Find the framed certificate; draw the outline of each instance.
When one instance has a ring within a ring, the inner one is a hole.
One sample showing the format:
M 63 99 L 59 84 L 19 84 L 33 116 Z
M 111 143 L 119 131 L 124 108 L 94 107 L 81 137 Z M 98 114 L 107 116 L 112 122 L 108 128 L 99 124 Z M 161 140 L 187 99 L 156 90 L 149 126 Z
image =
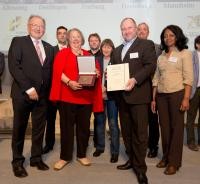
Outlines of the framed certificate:
M 127 83 L 129 79 L 129 63 L 122 63 L 124 64 L 108 65 L 107 68 L 107 91 L 113 91 L 124 90 Z
M 95 66 L 95 57 L 93 56 L 77 56 L 77 60 L 79 72 L 79 76 L 78 83 L 79 83 L 83 86 L 94 86 L 95 81 L 96 77 Z

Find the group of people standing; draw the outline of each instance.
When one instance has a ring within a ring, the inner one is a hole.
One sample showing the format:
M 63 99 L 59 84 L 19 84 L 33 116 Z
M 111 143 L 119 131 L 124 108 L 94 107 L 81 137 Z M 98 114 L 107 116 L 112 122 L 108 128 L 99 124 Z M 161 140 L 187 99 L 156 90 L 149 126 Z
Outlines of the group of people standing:
M 42 154 L 47 153 L 52 150 L 55 142 L 55 119 L 58 108 L 60 116 L 60 133 L 61 145 L 60 160 L 55 163 L 54 170 L 60 170 L 72 161 L 74 140 L 74 126 L 76 129 L 77 161 L 86 166 L 92 165 L 86 155 L 90 131 L 90 121 L 91 113 L 94 112 L 94 145 L 96 149 L 92 156 L 99 157 L 105 150 L 105 124 L 107 116 L 111 141 L 110 148 L 111 155 L 110 162 L 114 163 L 118 161 L 119 151 L 119 136 L 118 113 L 119 112 L 120 125 L 128 160 L 125 164 L 120 165 L 116 168 L 122 170 L 133 169 L 139 184 L 148 184 L 148 179 L 146 175 L 147 167 L 145 160 L 147 149 L 149 147 L 148 157 L 152 158 L 157 156 L 159 135 L 158 114 L 162 140 L 163 156 L 161 160 L 156 166 L 165 169 L 164 173 L 168 175 L 175 174 L 182 164 L 184 112 L 189 109 L 189 103 L 193 80 L 192 54 L 187 48 L 187 39 L 179 26 L 171 25 L 164 28 L 161 34 L 161 45 L 158 45 L 147 39 L 149 32 L 148 25 L 144 23 L 137 25 L 134 19 L 127 17 L 121 21 L 120 28 L 124 42 L 119 46 L 115 48 L 111 39 L 106 39 L 101 42 L 99 35 L 95 33 L 89 36 L 88 41 L 90 47 L 89 51 L 82 49 L 85 41 L 82 32 L 76 28 L 68 30 L 62 26 L 57 29 L 57 39 L 61 40 L 56 48 L 41 39 L 45 32 L 45 20 L 36 14 L 28 19 L 28 36 L 16 37 L 12 40 L 8 55 L 9 70 L 14 79 L 11 92 L 14 116 L 12 144 L 13 158 L 12 163 L 14 175 L 18 177 L 24 177 L 28 175 L 23 165 L 25 159 L 23 155 L 23 148 L 26 129 L 30 112 L 32 119 L 32 141 L 30 165 L 40 170 L 46 170 L 50 168 L 42 161 Z M 106 87 L 106 66 L 123 63 L 129 63 L 130 77 L 123 91 L 107 92 Z M 94 87 L 85 87 L 78 83 L 78 73 L 77 56 L 88 56 L 95 55 L 96 77 Z M 45 148 L 42 146 L 46 122 Z M 198 86 L 195 93 L 198 99 Z M 197 111 L 195 107 L 193 118 Z

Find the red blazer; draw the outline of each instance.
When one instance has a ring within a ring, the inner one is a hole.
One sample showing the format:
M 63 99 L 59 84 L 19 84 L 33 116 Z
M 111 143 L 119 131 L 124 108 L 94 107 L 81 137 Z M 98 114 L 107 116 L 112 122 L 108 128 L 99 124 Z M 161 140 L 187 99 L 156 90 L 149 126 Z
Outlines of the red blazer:
M 53 68 L 53 72 L 52 85 L 50 95 L 50 100 L 55 101 L 61 101 L 76 104 L 92 104 L 93 106 L 93 111 L 95 112 L 99 112 L 103 111 L 102 93 L 101 82 L 101 78 L 97 78 L 95 84 L 94 88 L 84 88 L 80 90 L 75 91 L 71 89 L 71 88 L 61 81 L 61 76 L 63 72 L 70 80 L 74 80 L 77 81 L 78 79 L 78 68 L 76 56 L 72 53 L 71 48 L 65 48 L 67 49 L 62 49 L 56 56 L 54 62 Z M 81 50 L 83 51 L 83 55 L 91 55 L 85 50 Z M 98 63 L 96 63 L 96 67 L 99 68 Z

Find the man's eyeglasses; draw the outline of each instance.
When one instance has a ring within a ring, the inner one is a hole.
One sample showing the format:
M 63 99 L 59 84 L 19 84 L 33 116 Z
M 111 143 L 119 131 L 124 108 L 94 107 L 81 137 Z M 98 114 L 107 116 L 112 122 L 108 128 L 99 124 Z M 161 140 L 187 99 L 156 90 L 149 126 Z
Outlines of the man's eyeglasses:
M 45 26 L 41 25 L 33 24 L 28 24 L 31 25 L 33 29 L 39 29 L 37 28 L 41 29 L 45 29 Z

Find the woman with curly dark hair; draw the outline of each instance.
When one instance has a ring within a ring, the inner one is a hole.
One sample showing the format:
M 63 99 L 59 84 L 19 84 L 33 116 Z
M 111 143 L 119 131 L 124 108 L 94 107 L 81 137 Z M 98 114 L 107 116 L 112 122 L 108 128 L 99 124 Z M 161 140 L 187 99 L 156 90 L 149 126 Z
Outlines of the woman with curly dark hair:
M 185 36 L 181 28 L 175 25 L 170 25 L 163 29 L 160 37 L 161 39 L 161 47 L 163 51 L 159 57 L 157 63 L 157 68 L 153 80 L 153 90 L 152 111 L 155 112 L 155 106 L 157 105 L 158 112 L 159 116 L 159 121 L 161 129 L 162 144 L 163 152 L 163 156 L 160 162 L 156 166 L 159 168 L 166 168 L 164 172 L 166 175 L 170 175 L 175 174 L 177 170 L 181 167 L 182 163 L 183 140 L 184 128 L 184 112 L 189 109 L 189 99 L 191 91 L 191 87 L 193 82 L 193 73 L 192 58 L 192 54 L 188 49 L 187 42 L 188 40 Z

